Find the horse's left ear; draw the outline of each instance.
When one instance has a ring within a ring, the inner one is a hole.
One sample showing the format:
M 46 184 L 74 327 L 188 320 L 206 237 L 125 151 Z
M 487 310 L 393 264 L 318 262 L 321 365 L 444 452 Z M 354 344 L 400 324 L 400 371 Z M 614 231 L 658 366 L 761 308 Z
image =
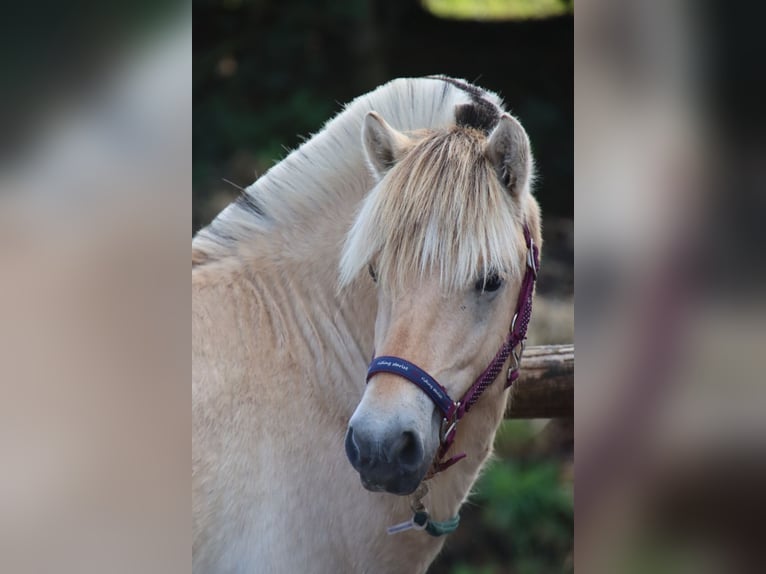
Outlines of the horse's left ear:
M 530 144 L 527 134 L 519 122 L 508 114 L 502 114 L 498 124 L 490 135 L 486 147 L 486 154 L 494 166 L 501 181 L 513 196 L 517 196 L 524 190 L 532 169 Z
M 401 158 L 409 144 L 409 139 L 405 135 L 391 127 L 377 112 L 369 112 L 365 117 L 362 130 L 362 139 L 368 162 L 372 168 L 375 175 L 381 177 Z

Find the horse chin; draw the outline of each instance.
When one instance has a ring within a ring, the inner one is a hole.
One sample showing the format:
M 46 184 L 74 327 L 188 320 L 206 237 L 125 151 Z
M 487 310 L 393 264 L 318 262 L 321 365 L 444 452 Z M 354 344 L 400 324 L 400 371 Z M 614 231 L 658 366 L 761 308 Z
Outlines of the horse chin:
M 401 496 L 407 496 L 415 492 L 422 480 L 422 476 L 415 476 L 410 475 L 403 476 L 394 481 L 390 482 L 386 484 L 382 484 L 367 480 L 363 477 L 361 477 L 362 486 L 367 490 L 371 492 L 384 492 Z

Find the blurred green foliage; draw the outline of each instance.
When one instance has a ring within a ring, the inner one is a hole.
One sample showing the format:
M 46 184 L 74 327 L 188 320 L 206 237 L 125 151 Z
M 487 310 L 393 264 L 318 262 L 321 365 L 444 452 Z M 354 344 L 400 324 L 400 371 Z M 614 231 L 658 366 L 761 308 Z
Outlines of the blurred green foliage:
M 508 420 L 503 423 L 495 441 L 496 456 L 482 475 L 475 488 L 476 493 L 462 511 L 461 527 L 451 538 L 430 571 L 454 574 L 556 574 L 572 571 L 571 556 L 574 530 L 573 489 L 571 478 L 571 451 L 551 447 L 534 423 L 526 420 Z
M 509 541 L 511 553 L 516 557 L 518 572 L 525 573 L 558 571 L 570 547 L 572 535 L 573 503 L 571 490 L 568 485 L 562 484 L 560 468 L 556 462 L 540 462 L 532 464 L 518 464 L 511 461 L 498 461 L 488 470 L 478 488 L 477 502 L 483 506 L 483 515 L 488 526 L 500 534 L 510 532 Z

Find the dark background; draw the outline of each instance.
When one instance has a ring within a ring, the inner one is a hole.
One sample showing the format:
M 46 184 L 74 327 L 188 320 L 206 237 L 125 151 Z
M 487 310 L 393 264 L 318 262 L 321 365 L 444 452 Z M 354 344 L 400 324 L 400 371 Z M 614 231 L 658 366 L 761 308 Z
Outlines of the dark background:
M 546 216 L 573 217 L 573 17 L 569 15 L 539 20 L 488 22 L 443 19 L 433 16 L 416 1 L 362 0 L 341 2 L 305 0 L 282 1 L 199 0 L 194 3 L 194 230 L 210 221 L 222 204 L 216 193 L 231 199 L 237 191 L 221 182 L 223 177 L 245 186 L 308 135 L 316 131 L 348 101 L 396 77 L 445 74 L 472 81 L 501 95 L 510 111 L 520 119 L 530 135 L 538 169 L 536 193 Z
M 545 238 L 543 271 L 538 284 L 537 319 L 544 313 L 542 297 L 568 301 L 566 315 L 571 319 L 573 252 L 573 18 L 570 7 L 564 16 L 487 22 L 438 18 L 413 0 L 295 0 L 276 2 L 261 0 L 196 0 L 193 4 L 194 71 L 193 148 L 193 231 L 205 225 L 240 192 L 222 178 L 244 187 L 316 131 L 348 101 L 396 77 L 441 74 L 462 78 L 499 93 L 530 134 L 537 167 L 536 195 L 542 206 Z M 459 574 L 545 574 L 572 570 L 573 510 L 571 442 L 552 427 L 540 434 L 543 423 L 517 420 L 505 422 L 495 443 L 498 460 L 486 470 L 470 503 L 463 507 L 461 528 L 447 540 L 444 551 L 428 572 Z M 508 4 L 549 4 L 557 0 L 508 0 Z M 571 342 L 571 334 L 561 331 L 548 342 Z M 455 0 L 452 4 L 481 5 L 479 0 Z

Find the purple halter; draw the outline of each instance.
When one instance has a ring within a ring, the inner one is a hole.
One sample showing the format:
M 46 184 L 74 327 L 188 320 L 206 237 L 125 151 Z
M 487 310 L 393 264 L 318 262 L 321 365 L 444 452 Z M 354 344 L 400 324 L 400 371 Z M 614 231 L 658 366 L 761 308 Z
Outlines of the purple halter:
M 455 439 L 457 423 L 471 408 L 490 384 L 496 379 L 506 361 L 512 356 L 513 363 L 507 372 L 506 389 L 519 377 L 520 360 L 523 353 L 528 324 L 531 316 L 533 291 L 539 268 L 539 253 L 525 224 L 524 234 L 527 247 L 526 270 L 521 286 L 516 308 L 508 335 L 500 349 L 487 367 L 474 382 L 459 401 L 454 401 L 443 386 L 425 371 L 405 359 L 391 356 L 382 356 L 373 359 L 369 367 L 367 377 L 368 382 L 376 373 L 387 373 L 401 376 L 416 385 L 432 400 L 443 416 L 440 432 L 440 446 L 434 466 L 429 476 L 445 470 L 466 456 L 463 452 L 444 461 L 445 457 Z

